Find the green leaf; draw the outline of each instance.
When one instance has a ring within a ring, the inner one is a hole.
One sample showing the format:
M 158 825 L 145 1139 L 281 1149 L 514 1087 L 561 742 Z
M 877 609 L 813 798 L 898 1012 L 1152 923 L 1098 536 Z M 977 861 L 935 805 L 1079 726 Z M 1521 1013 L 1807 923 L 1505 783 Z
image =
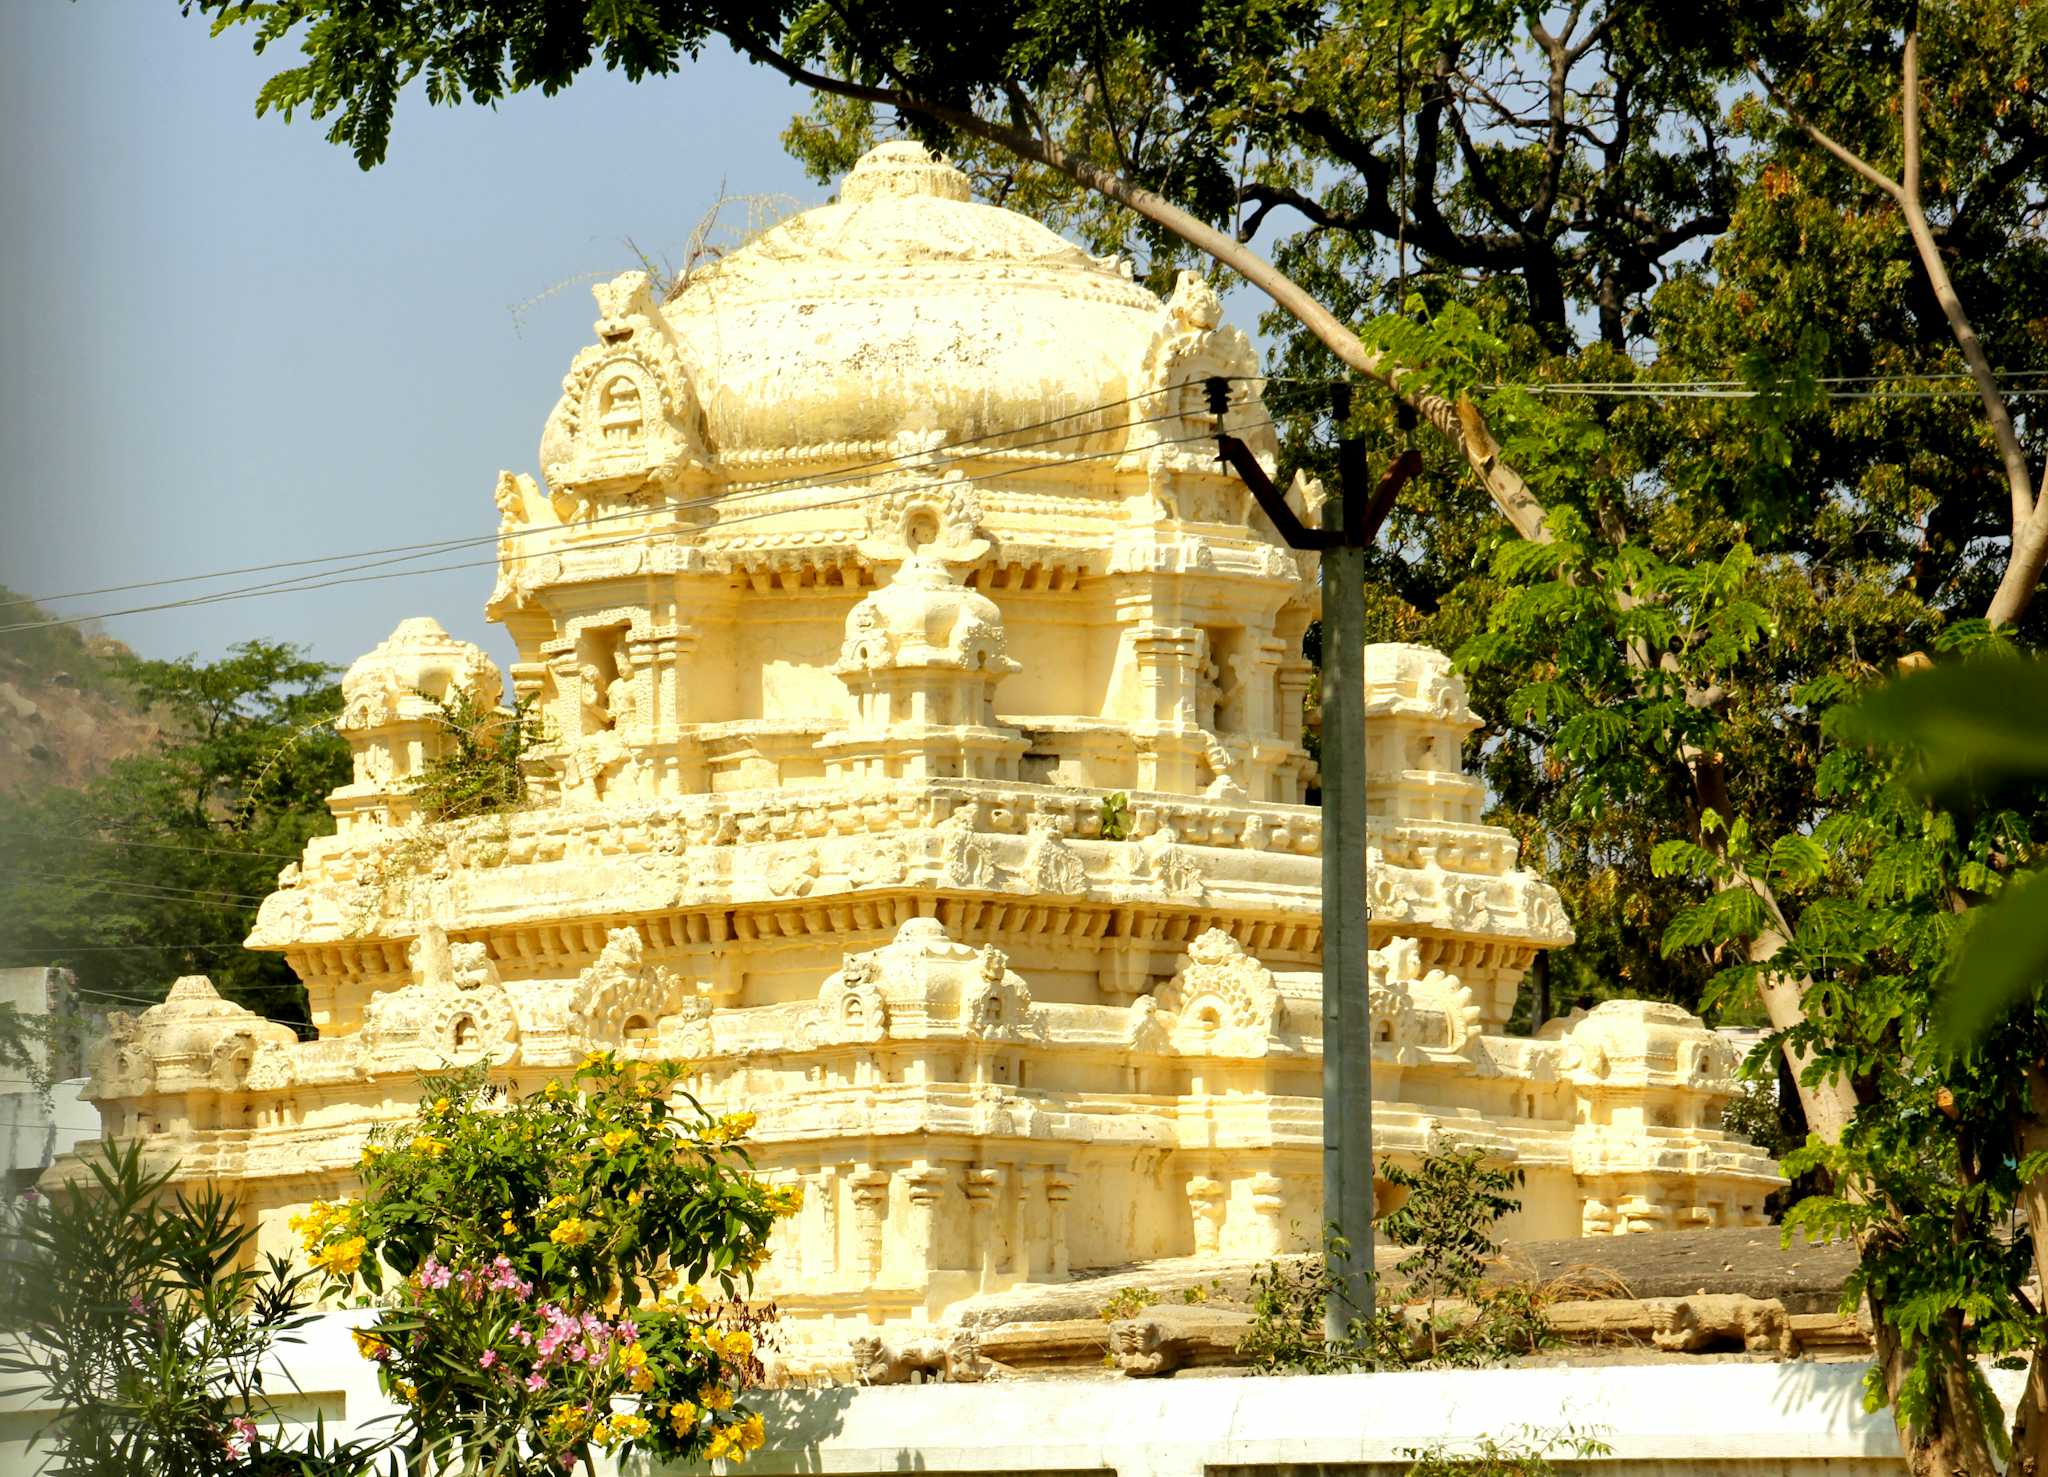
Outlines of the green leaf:
M 1974 910 L 1949 977 L 1949 989 L 1944 1000 L 1943 1025 L 1951 1041 L 1961 1043 L 1974 1039 L 2000 1014 L 2037 990 L 2048 973 L 2048 871 L 2034 871 L 2011 879 L 1994 901 Z
M 1882 687 L 1839 716 L 1838 731 L 1845 740 L 1867 744 L 1914 748 L 1924 756 L 1919 782 L 1926 789 L 1942 789 L 1958 780 L 2048 774 L 2048 745 L 2041 740 L 2048 727 L 2048 664 L 2032 658 L 1995 658 L 1940 666 L 1906 675 Z

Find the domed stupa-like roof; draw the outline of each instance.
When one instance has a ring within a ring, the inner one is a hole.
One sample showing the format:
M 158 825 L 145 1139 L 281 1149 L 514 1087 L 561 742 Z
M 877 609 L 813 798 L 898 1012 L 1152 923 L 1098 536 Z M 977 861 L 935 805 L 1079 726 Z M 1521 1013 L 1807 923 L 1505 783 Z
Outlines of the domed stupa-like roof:
M 1169 317 L 1161 300 L 1132 279 L 1127 260 L 1094 257 L 1026 215 L 972 201 L 966 175 L 914 142 L 893 142 L 867 153 L 845 179 L 837 201 L 800 213 L 693 276 L 660 310 L 699 413 L 704 455 L 730 469 L 822 459 L 889 446 L 906 433 L 943 431 L 947 439 L 978 441 L 1146 391 L 1148 359 Z M 542 466 L 558 463 L 571 433 L 559 408 L 542 442 Z M 1078 431 L 1117 426 L 1131 418 L 1127 404 L 1061 428 Z M 1099 449 L 1108 442 L 1080 437 L 1051 449 L 1064 456 Z

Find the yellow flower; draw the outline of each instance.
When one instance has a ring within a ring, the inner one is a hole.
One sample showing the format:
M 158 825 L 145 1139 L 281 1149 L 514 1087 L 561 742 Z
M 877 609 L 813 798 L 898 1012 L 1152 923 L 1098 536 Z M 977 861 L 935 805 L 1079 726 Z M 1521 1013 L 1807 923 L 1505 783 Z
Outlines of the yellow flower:
M 590 1223 L 578 1218 L 572 1217 L 561 1221 L 550 1233 L 550 1239 L 553 1243 L 567 1247 L 575 1247 L 585 1244 L 590 1238 Z
M 332 1276 L 341 1277 L 350 1276 L 356 1273 L 367 1245 L 366 1239 L 361 1236 L 353 1236 L 338 1242 L 315 1254 L 312 1260 L 315 1266 Z
M 765 1442 L 765 1420 L 759 1413 L 749 1413 L 741 1422 L 739 1428 L 739 1440 L 743 1450 L 749 1452 L 759 1449 Z
M 700 1414 L 699 1407 L 691 1401 L 677 1401 L 669 1408 L 668 1417 L 673 1433 L 679 1438 L 684 1438 L 694 1429 Z
M 518 1234 L 518 1227 L 515 1219 L 511 1213 L 505 1211 L 501 1228 L 501 1234 L 508 1237 Z
M 705 1409 L 711 1411 L 725 1411 L 732 1407 L 734 1397 L 731 1389 L 721 1386 L 709 1386 L 699 1391 L 699 1400 Z
M 631 1387 L 635 1393 L 644 1394 L 651 1390 L 654 1384 L 654 1377 L 651 1371 L 643 1367 L 632 1369 L 629 1381 Z
M 636 1206 L 640 1204 L 644 1197 L 642 1191 L 636 1189 L 629 1192 L 627 1197 L 627 1204 Z
M 726 1459 L 739 1459 L 734 1440 L 728 1427 L 714 1428 L 710 1442 L 704 1454 L 706 1460 L 714 1461 Z
M 372 1360 L 383 1360 L 391 1354 L 391 1348 L 383 1339 L 374 1333 L 363 1330 L 352 1330 L 352 1337 L 362 1357 Z
M 643 1417 L 632 1413 L 615 1414 L 611 1419 L 611 1433 L 615 1439 L 624 1440 L 636 1439 L 647 1435 L 651 1429 L 650 1423 Z
M 448 1113 L 450 1106 L 450 1101 L 445 1095 L 436 1099 L 431 1106 L 431 1111 L 437 1115 Z
M 770 1187 L 767 1197 L 768 1206 L 778 1218 L 793 1215 L 802 1209 L 804 1202 L 804 1188 L 800 1183 Z
M 692 1283 L 683 1286 L 678 1292 L 676 1301 L 689 1304 L 693 1311 L 702 1312 L 708 1310 L 710 1302 L 698 1284 Z M 693 1337 L 699 1332 L 693 1329 Z
M 753 1339 L 745 1330 L 735 1329 L 723 1335 L 719 1342 L 719 1350 L 726 1358 L 734 1360 L 742 1359 L 752 1354 L 754 1347 Z
M 353 1218 L 356 1208 L 351 1201 L 334 1202 L 314 1201 L 303 1214 L 290 1217 L 288 1223 L 291 1229 L 300 1233 L 304 1249 L 311 1251 L 318 1247 L 334 1227 L 347 1225 Z
M 620 1354 L 622 1367 L 629 1369 L 636 1369 L 644 1366 L 647 1361 L 647 1354 L 643 1345 L 637 1340 L 623 1347 Z
M 752 1131 L 758 1122 L 758 1116 L 751 1112 L 737 1112 L 724 1115 L 706 1129 L 704 1136 L 709 1142 L 726 1143 L 742 1138 Z
M 585 1070 L 606 1065 L 609 1061 L 610 1053 L 602 1049 L 594 1049 L 586 1053 L 579 1065 L 579 1070 Z
M 401 1381 L 397 1383 L 397 1389 L 402 1398 L 409 1403 L 416 1403 L 418 1396 L 417 1386 L 409 1382 Z
M 602 1142 L 607 1152 L 615 1154 L 625 1147 L 638 1142 L 638 1134 L 630 1129 L 612 1130 L 603 1135 Z
M 374 1142 L 366 1142 L 361 1151 L 360 1162 L 361 1166 L 366 1168 L 372 1166 L 385 1151 L 383 1146 Z
M 430 1158 L 440 1158 L 449 1146 L 447 1141 L 430 1134 L 421 1134 L 413 1137 L 407 1146 L 414 1151 L 419 1152 Z

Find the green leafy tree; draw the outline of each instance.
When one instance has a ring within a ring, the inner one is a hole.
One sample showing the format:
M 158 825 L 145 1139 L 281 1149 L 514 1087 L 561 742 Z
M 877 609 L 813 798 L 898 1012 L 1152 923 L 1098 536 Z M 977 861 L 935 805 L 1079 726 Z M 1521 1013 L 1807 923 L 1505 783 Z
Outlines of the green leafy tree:
M 355 1339 L 405 1413 L 400 1441 L 415 1464 L 465 1474 L 550 1477 L 599 1451 L 742 1460 L 764 1440 L 764 1418 L 735 1404 L 735 1394 L 761 1375 L 756 1339 L 770 1315 L 745 1303 L 774 1221 L 801 1206 L 801 1188 L 772 1186 L 752 1175 L 744 1144 L 752 1114 L 709 1115 L 681 1089 L 676 1065 L 627 1063 L 594 1051 L 571 1077 L 520 1098 L 490 1084 L 483 1069 L 422 1082 L 422 1106 L 412 1122 L 374 1133 L 363 1155 L 361 1199 L 315 1205 L 293 1224 L 334 1291 L 380 1309 Z
M 209 973 L 224 995 L 271 1017 L 304 1022 L 304 992 L 281 956 L 241 949 L 261 901 L 310 838 L 332 830 L 324 796 L 349 778 L 348 748 L 328 724 L 341 706 L 332 668 L 287 645 L 252 640 L 217 661 L 117 659 L 113 670 L 136 704 L 155 716 L 162 730 L 155 752 L 118 760 L 80 787 L 44 787 L 0 796 L 0 905 L 6 962 L 61 965 L 75 972 L 85 1005 L 128 1009 L 160 998 L 179 974 Z

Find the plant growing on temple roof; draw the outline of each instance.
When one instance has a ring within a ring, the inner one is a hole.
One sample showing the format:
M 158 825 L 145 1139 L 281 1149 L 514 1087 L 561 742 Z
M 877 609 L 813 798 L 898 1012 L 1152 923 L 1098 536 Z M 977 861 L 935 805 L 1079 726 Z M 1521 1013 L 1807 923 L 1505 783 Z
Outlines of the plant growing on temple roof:
M 522 803 L 526 795 L 522 758 L 542 741 L 542 720 L 531 696 L 519 700 L 508 710 L 482 705 L 467 688 L 455 684 L 436 703 L 435 722 L 452 744 L 425 764 L 410 793 L 427 821 L 453 820 L 512 808 Z
M 1509 1283 L 1486 1284 L 1485 1265 L 1501 1254 L 1496 1228 L 1501 1217 L 1520 1208 L 1509 1192 L 1521 1182 L 1521 1172 L 1486 1164 L 1482 1149 L 1445 1142 L 1433 1144 L 1414 1169 L 1383 1165 L 1384 1178 L 1409 1190 L 1407 1202 L 1377 1223 L 1386 1243 L 1407 1249 L 1395 1269 L 1404 1280 L 1401 1299 L 1388 1297 L 1375 1269 L 1377 1314 L 1370 1324 L 1355 1318 L 1343 1343 L 1333 1346 L 1323 1339 L 1323 1309 L 1333 1285 L 1328 1257 L 1345 1255 L 1342 1243 L 1331 1236 L 1327 1253 L 1271 1263 L 1251 1278 L 1253 1323 L 1236 1351 L 1263 1372 L 1325 1373 L 1424 1366 L 1477 1368 L 1535 1352 L 1552 1340 L 1541 1290 Z
M 9 1262 L 0 1281 L 0 1378 L 57 1409 L 43 1432 L 54 1471 L 96 1477 L 223 1477 L 228 1474 L 354 1477 L 372 1472 L 389 1443 L 373 1440 L 329 1441 L 321 1425 L 294 1433 L 263 1382 L 262 1367 L 303 1323 L 318 1277 L 276 1257 L 252 1258 L 254 1233 L 237 1202 L 210 1189 L 196 1197 L 166 1192 L 171 1170 L 151 1171 L 137 1146 L 102 1145 L 79 1161 L 80 1179 L 18 1208 L 6 1245 Z
M 1099 813 L 1101 837 L 1106 840 L 1123 840 L 1129 836 L 1131 822 L 1128 798 L 1123 792 L 1111 792 L 1102 798 Z
M 765 1440 L 764 1420 L 736 1400 L 762 1373 L 757 1351 L 773 1312 L 746 1303 L 774 1221 L 800 1207 L 800 1189 L 769 1185 L 752 1173 L 745 1145 L 752 1114 L 709 1115 L 680 1086 L 674 1064 L 640 1064 L 593 1051 L 570 1077 L 521 1098 L 490 1083 L 484 1069 L 422 1080 L 422 1105 L 411 1122 L 374 1133 L 363 1150 L 361 1199 L 314 1205 L 293 1223 L 334 1294 L 381 1309 L 355 1336 L 386 1389 L 403 1403 L 409 1459 L 461 1471 L 537 1477 L 567 1469 L 598 1451 L 649 1453 L 660 1459 L 742 1459 Z
M 1422 1309 L 1417 1349 L 1428 1363 L 1470 1367 L 1536 1351 L 1550 1336 L 1537 1295 L 1511 1284 L 1489 1289 L 1483 1281 L 1487 1264 L 1502 1253 L 1496 1230 L 1501 1217 L 1519 1210 L 1521 1202 L 1510 1193 L 1522 1184 L 1522 1171 L 1488 1164 L 1483 1149 L 1444 1141 L 1431 1147 L 1413 1170 L 1391 1162 L 1380 1170 L 1387 1180 L 1410 1191 L 1406 1201 L 1382 1220 L 1379 1227 L 1388 1243 L 1408 1250 L 1394 1269 L 1405 1281 L 1405 1298 Z M 1471 1317 L 1441 1318 L 1439 1303 L 1458 1302 L 1471 1310 Z

